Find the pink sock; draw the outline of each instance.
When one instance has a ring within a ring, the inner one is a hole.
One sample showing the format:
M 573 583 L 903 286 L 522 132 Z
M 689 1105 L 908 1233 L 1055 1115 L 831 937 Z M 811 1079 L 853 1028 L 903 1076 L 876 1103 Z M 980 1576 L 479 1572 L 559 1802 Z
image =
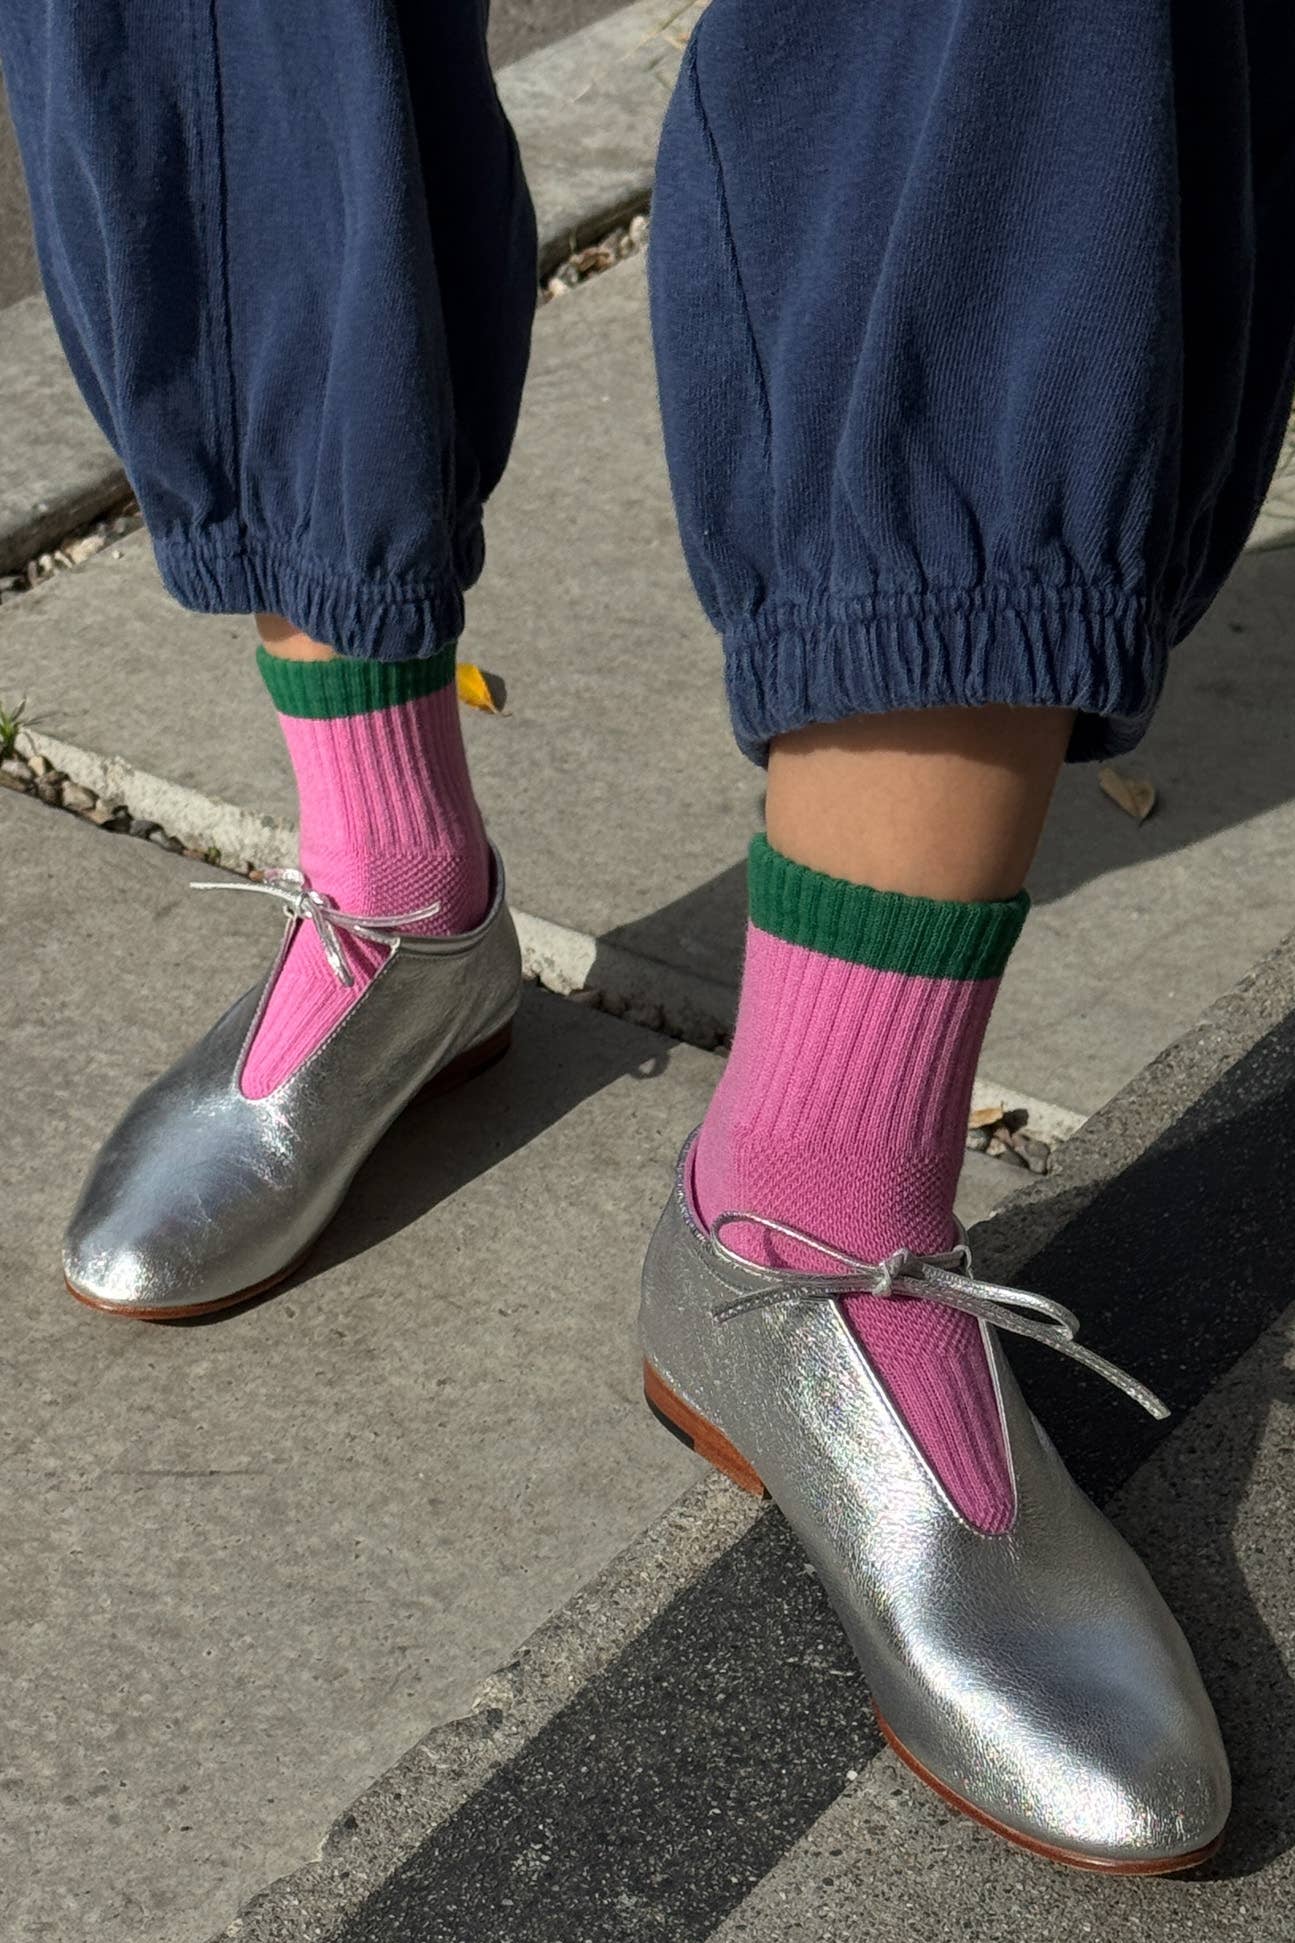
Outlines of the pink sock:
M 490 861 L 484 826 L 470 784 L 453 679 L 432 690 L 381 706 L 332 715 L 281 712 L 280 719 L 297 781 L 300 806 L 300 866 L 312 888 L 326 892 L 340 910 L 385 919 L 440 902 L 436 917 L 408 929 L 434 936 L 469 930 L 485 916 L 490 889 Z M 247 1098 L 262 1099 L 283 1083 L 338 1025 L 387 958 L 386 947 L 342 932 L 338 935 L 356 982 L 348 987 L 335 978 L 312 926 L 303 923 L 296 932 L 245 1063 L 240 1089 Z M 310 686 L 315 667 L 337 670 L 341 664 L 280 664 L 266 675 L 273 694 L 295 706 L 328 706 L 338 694 L 338 677 Z M 343 672 L 349 701 L 400 692 L 400 670 L 351 663 Z
M 953 1208 L 977 1059 L 998 986 L 998 977 L 938 977 L 876 968 L 771 934 L 751 924 L 734 1046 L 696 1144 L 693 1183 L 697 1213 L 705 1223 L 725 1212 L 749 1211 L 789 1223 L 868 1262 L 901 1248 L 930 1253 L 946 1250 L 954 1239 Z M 860 1296 L 843 1301 L 846 1317 L 950 1497 L 968 1521 L 989 1534 L 1004 1531 L 1014 1516 L 1014 1495 L 1002 1444 L 998 1407 L 977 1323 L 970 1318 L 915 1299 Z M 830 1259 L 752 1226 L 728 1229 L 727 1242 L 754 1262 L 810 1270 L 838 1270 Z

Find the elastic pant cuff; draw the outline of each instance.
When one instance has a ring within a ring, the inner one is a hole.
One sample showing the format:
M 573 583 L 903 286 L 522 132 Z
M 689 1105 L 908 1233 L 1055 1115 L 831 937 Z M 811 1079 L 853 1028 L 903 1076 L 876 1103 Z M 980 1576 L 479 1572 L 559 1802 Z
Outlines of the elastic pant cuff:
M 479 524 L 458 551 L 464 556 L 436 575 L 413 582 L 332 569 L 299 552 L 253 536 L 234 544 L 190 536 L 153 540 L 159 572 L 169 592 L 186 608 L 207 613 L 268 613 L 282 616 L 303 633 L 349 657 L 392 662 L 433 657 L 462 634 L 464 623 L 463 589 L 480 575 L 484 548 Z
M 981 589 L 962 594 L 867 596 L 845 601 L 773 603 L 724 631 L 726 682 L 735 735 L 745 754 L 763 764 L 771 738 L 811 724 L 824 724 L 851 716 L 936 707 L 996 704 L 1071 708 L 1078 712 L 1069 760 L 1103 759 L 1134 747 L 1148 727 L 1162 687 L 1167 659 L 1166 631 L 1144 596 L 1093 589 Z

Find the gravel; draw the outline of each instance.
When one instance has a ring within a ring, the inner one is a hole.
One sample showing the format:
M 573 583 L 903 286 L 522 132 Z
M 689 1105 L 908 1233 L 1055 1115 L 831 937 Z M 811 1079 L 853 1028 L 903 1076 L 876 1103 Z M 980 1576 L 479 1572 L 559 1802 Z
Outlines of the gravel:
M 68 537 L 52 550 L 43 552 L 28 562 L 20 572 L 0 576 L 0 601 L 20 597 L 60 572 L 77 568 L 111 545 L 140 528 L 142 520 L 137 503 L 131 498 L 116 514 L 101 518 L 85 529 Z
M 630 256 L 640 254 L 646 249 L 649 231 L 649 217 L 640 213 L 598 242 L 576 252 L 557 267 L 541 289 L 540 300 L 542 304 L 560 297 L 568 291 Z
M 100 797 L 91 786 L 71 779 L 40 752 L 29 749 L 0 760 L 0 786 L 32 795 L 48 806 L 73 814 L 109 833 L 120 833 L 155 842 L 168 851 L 186 854 L 213 866 L 223 862 L 215 850 L 187 849 L 180 839 L 166 832 L 155 820 L 133 816 L 128 806 L 118 800 Z M 257 866 L 245 863 L 240 874 L 253 875 Z
M 968 1128 L 964 1145 L 968 1150 L 983 1153 L 1009 1165 L 1041 1175 L 1049 1174 L 1052 1166 L 1052 1150 L 1048 1143 L 1025 1131 L 1028 1118 L 1028 1109 L 1003 1107 L 995 1120 L 983 1114 L 976 1116 L 977 1122 Z

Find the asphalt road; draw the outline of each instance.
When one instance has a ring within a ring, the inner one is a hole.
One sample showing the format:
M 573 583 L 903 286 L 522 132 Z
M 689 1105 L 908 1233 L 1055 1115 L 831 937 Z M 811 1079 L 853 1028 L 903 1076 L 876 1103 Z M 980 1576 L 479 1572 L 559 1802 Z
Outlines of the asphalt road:
M 615 10 L 619 0 L 493 0 L 490 47 L 496 67 L 503 66 Z M 25 190 L 11 127 L 0 86 L 0 308 L 35 291 L 38 281 L 30 234 Z

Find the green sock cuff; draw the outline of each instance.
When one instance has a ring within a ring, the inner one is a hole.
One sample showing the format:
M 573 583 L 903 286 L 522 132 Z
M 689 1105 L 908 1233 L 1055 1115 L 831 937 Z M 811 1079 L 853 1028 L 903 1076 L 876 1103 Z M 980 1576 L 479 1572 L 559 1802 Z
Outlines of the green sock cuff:
M 762 834 L 752 841 L 749 857 L 749 909 L 751 922 L 759 929 L 799 946 L 879 970 L 929 978 L 984 980 L 1001 976 L 1030 908 L 1027 892 L 1005 901 L 962 903 L 884 892 L 846 882 L 796 863 L 775 851 Z
M 276 709 L 286 716 L 327 719 L 374 711 L 417 699 L 446 687 L 455 679 L 456 641 L 423 659 L 394 662 L 339 657 L 328 661 L 303 662 L 275 656 L 258 645 L 257 665 Z

